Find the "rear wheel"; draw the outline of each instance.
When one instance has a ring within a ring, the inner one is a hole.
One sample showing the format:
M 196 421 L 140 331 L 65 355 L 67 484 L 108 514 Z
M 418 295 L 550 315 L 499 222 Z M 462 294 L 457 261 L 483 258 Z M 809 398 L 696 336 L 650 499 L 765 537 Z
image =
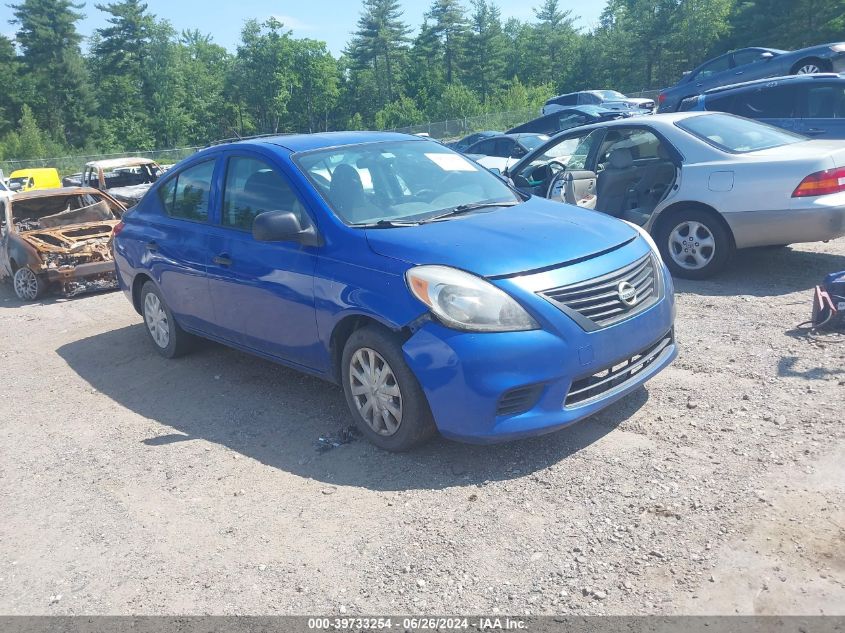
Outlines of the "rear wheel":
M 395 452 L 407 451 L 430 439 L 436 430 L 426 398 L 416 378 L 404 360 L 399 337 L 393 333 L 375 326 L 370 326 L 354 331 L 345 345 L 342 361 L 342 381 L 347 403 L 359 429 L 370 442 L 383 449 Z
M 167 358 L 176 358 L 188 351 L 191 341 L 191 336 L 182 330 L 175 321 L 160 292 L 152 282 L 146 282 L 141 291 L 141 304 L 146 330 L 156 349 L 161 355 Z
M 673 214 L 661 223 L 656 236 L 657 242 L 664 260 L 674 276 L 691 279 L 705 279 L 713 276 L 722 270 L 729 260 L 734 250 L 730 234 L 714 213 L 699 209 L 688 209 Z
M 23 266 L 16 271 L 13 278 L 14 289 L 18 298 L 24 301 L 35 301 L 43 295 L 46 289 L 46 284 L 43 278 L 26 266 Z
M 826 63 L 821 60 L 814 58 L 811 58 L 802 60 L 793 67 L 791 74 L 795 75 L 810 74 L 814 74 L 826 72 L 828 67 Z

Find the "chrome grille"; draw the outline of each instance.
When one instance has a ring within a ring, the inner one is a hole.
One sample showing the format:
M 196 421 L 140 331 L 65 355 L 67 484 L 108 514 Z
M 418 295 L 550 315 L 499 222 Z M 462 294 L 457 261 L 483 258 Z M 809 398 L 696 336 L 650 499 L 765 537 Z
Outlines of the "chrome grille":
M 575 284 L 541 292 L 540 295 L 571 316 L 585 329 L 590 331 L 606 327 L 630 318 L 652 306 L 660 300 L 663 290 L 658 266 L 653 255 L 649 254 L 630 265 L 606 275 Z M 634 297 L 633 303 L 626 303 L 623 299 L 623 285 Z
M 604 395 L 613 390 L 627 386 L 640 373 L 655 362 L 665 353 L 669 354 L 674 342 L 674 333 L 670 332 L 659 341 L 648 348 L 628 359 L 585 378 L 574 381 L 565 401 L 565 407 L 579 406 Z

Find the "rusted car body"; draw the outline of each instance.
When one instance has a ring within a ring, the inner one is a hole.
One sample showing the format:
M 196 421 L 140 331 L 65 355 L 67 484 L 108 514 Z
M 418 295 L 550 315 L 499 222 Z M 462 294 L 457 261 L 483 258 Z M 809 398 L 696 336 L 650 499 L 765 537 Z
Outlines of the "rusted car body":
M 130 157 L 88 162 L 82 175 L 82 185 L 108 192 L 113 197 L 128 207 L 135 205 L 163 172 L 162 168 L 153 160 L 147 158 Z
M 12 278 L 16 295 L 22 300 L 35 301 L 49 289 L 58 289 L 68 297 L 90 290 L 108 289 L 115 286 L 115 270 L 110 246 L 113 230 L 126 210 L 125 206 L 106 193 L 92 188 L 80 187 L 27 192 L 0 197 L 0 278 Z

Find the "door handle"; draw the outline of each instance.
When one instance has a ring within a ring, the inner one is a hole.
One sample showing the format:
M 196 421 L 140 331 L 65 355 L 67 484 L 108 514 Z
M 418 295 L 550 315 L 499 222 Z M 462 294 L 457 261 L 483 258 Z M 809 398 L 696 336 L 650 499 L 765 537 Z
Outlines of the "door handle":
M 230 267 L 233 263 L 232 259 L 228 255 L 222 254 L 221 255 L 214 257 L 212 261 L 215 264 L 222 267 Z
M 158 252 L 158 245 L 155 241 L 151 241 L 146 244 L 146 250 L 151 253 L 154 253 Z
M 825 130 L 820 128 L 809 128 L 804 131 L 805 134 L 812 135 L 820 135 L 825 133 Z

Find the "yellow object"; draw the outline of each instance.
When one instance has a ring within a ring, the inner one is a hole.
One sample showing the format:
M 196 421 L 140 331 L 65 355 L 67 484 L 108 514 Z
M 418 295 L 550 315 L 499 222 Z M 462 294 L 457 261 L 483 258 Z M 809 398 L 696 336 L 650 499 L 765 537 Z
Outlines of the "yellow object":
M 58 172 L 55 168 L 36 168 L 32 169 L 23 169 L 12 172 L 9 179 L 9 187 L 11 191 L 18 192 L 45 189 L 61 188 L 62 184 Z

